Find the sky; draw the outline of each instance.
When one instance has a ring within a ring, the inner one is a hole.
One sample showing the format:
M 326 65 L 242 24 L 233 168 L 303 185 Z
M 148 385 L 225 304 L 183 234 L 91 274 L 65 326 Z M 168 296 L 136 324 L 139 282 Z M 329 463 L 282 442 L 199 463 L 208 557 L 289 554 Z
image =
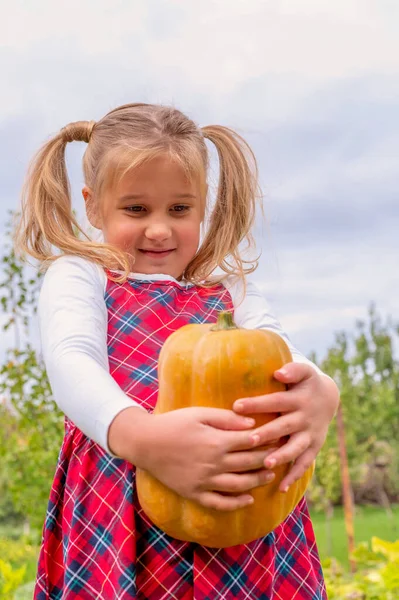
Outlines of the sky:
M 253 276 L 296 346 L 307 355 L 313 351 L 322 358 L 340 330 L 353 331 L 356 320 L 365 318 L 372 301 L 382 315 L 399 319 L 399 204 L 398 200 L 399 124 L 399 3 L 395 0 L 226 0 L 151 0 L 79 1 L 19 0 L 12 3 L 0 0 L 0 68 L 3 75 L 0 99 L 0 242 L 3 238 L 7 209 L 18 209 L 20 190 L 29 160 L 41 144 L 70 121 L 100 119 L 107 111 L 125 102 L 149 102 L 175 105 L 201 126 L 217 123 L 234 128 L 250 142 L 257 156 L 264 195 L 265 223 L 258 217 L 255 232 L 261 261 Z M 74 205 L 83 219 L 80 161 L 85 145 L 76 143 L 67 148 Z M 10 339 L 6 335 L 1 344 L 3 351 Z

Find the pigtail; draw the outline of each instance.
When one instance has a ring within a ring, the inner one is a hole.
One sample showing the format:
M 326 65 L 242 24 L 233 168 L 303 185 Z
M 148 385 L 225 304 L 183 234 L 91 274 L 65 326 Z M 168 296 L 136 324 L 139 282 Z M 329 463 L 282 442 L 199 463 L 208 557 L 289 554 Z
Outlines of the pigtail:
M 23 255 L 28 254 L 41 263 L 49 263 L 57 258 L 56 248 L 63 254 L 79 255 L 110 268 L 122 267 L 128 271 L 128 261 L 123 252 L 108 245 L 92 242 L 79 225 L 72 210 L 70 187 L 65 158 L 65 150 L 68 142 L 77 141 L 89 142 L 95 123 L 87 121 L 80 121 L 66 126 L 40 149 L 30 166 L 23 190 L 21 216 L 16 228 L 14 242 L 17 253 Z
M 203 136 L 215 145 L 219 160 L 219 180 L 216 200 L 214 208 L 211 214 L 208 230 L 200 249 L 186 270 L 185 277 L 190 280 L 194 273 L 198 277 L 206 279 L 215 268 L 219 267 L 228 275 L 238 275 L 245 282 L 245 275 L 254 271 L 257 267 L 258 259 L 248 261 L 241 257 L 239 246 L 245 240 L 249 249 L 255 245 L 251 230 L 255 217 L 256 201 L 259 196 L 257 164 L 253 152 L 243 138 L 229 128 L 215 125 L 202 128 Z

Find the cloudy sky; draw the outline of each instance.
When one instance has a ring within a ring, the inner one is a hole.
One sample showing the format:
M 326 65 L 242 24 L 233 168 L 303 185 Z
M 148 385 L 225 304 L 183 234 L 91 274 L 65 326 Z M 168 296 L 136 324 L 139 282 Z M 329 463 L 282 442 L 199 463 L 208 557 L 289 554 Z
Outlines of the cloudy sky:
M 10 3 L 0 0 L 0 67 L 2 74 L 0 101 L 0 240 L 3 236 L 6 209 L 18 207 L 20 189 L 27 163 L 40 144 L 69 121 L 98 118 L 121 103 L 138 101 L 172 103 L 202 125 L 217 123 L 236 128 L 253 146 L 259 161 L 267 222 L 257 224 L 257 241 L 263 257 L 254 276 L 296 345 L 305 353 L 315 350 L 322 356 L 340 329 L 352 330 L 356 319 L 364 317 L 372 300 L 383 314 L 399 318 L 399 221 L 398 188 L 399 148 L 399 3 L 395 0 L 173 0 L 65 1 L 27 0 Z M 79 165 L 84 145 L 75 143 L 68 152 L 76 209 L 83 210 L 79 195 L 82 180 Z

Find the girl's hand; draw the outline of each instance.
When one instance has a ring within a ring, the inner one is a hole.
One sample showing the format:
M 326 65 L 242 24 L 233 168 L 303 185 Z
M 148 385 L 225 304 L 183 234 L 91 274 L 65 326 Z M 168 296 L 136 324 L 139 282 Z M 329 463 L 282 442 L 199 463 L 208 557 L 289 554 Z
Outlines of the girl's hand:
M 260 427 L 252 432 L 256 439 L 255 445 L 259 446 L 289 435 L 289 441 L 269 455 L 265 461 L 265 466 L 271 469 L 278 465 L 295 461 L 288 474 L 282 481 L 279 488 L 282 491 L 287 491 L 290 485 L 300 478 L 311 465 L 323 445 L 327 435 L 329 425 L 335 414 L 339 403 L 339 392 L 337 386 L 328 376 L 319 374 L 314 368 L 307 364 L 290 362 L 274 373 L 274 377 L 288 386 L 288 390 L 261 396 L 237 400 L 233 407 L 237 414 L 282 413 L 279 417 L 265 425 Z
M 264 466 L 265 459 L 272 450 L 256 450 L 252 434 L 254 420 L 240 416 L 229 410 L 209 408 L 185 408 L 158 415 L 151 415 L 141 409 L 132 407 L 123 411 L 116 417 L 111 425 L 109 435 L 109 444 L 112 451 L 122 458 L 149 472 L 164 484 L 182 496 L 195 501 L 206 507 L 225 511 L 234 510 L 252 503 L 254 498 L 246 492 L 273 480 L 274 474 Z

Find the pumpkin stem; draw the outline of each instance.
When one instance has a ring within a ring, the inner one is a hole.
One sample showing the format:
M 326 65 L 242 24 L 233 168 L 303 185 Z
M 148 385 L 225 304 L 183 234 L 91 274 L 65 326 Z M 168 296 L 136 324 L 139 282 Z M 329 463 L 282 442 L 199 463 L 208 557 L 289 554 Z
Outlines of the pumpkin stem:
M 211 331 L 219 331 L 226 330 L 239 329 L 234 322 L 233 317 L 231 312 L 226 311 L 219 312 L 217 321 L 215 325 L 210 328 Z

